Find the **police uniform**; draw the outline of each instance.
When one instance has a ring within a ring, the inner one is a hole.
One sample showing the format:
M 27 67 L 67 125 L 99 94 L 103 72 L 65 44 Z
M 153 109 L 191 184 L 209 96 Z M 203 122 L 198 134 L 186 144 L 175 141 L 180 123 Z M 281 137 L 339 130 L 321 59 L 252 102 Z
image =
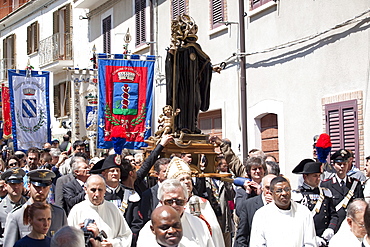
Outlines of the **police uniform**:
M 29 205 L 33 203 L 33 199 L 31 197 L 25 204 L 14 209 L 8 216 L 5 227 L 4 238 L 4 247 L 13 247 L 16 241 L 17 241 L 31 232 L 30 226 L 23 224 L 23 216 L 25 208 Z M 44 169 L 40 169 L 31 171 L 27 174 L 31 183 L 35 186 L 41 187 L 45 187 L 50 186 L 55 175 L 52 171 Z M 65 213 L 63 209 L 57 206 L 50 204 L 51 208 L 51 213 L 52 219 L 50 227 L 47 236 L 52 237 L 54 233 L 67 224 L 67 218 Z
M 3 235 L 6 222 L 7 216 L 13 209 L 18 207 L 26 203 L 27 199 L 27 198 L 22 195 L 21 195 L 19 200 L 17 202 L 13 202 L 8 194 L 0 203 L 0 220 L 1 224 L 0 231 L 0 246 L 3 246 L 3 241 L 4 236 Z M 18 167 L 13 167 L 11 168 L 10 168 L 1 175 L 1 179 L 4 180 L 7 184 L 12 183 L 17 183 L 22 185 L 23 188 L 23 178 L 26 174 L 23 169 L 22 169 Z
M 322 182 L 321 186 L 329 189 L 332 193 L 333 202 L 339 217 L 337 228 L 337 231 L 346 216 L 346 208 L 351 201 L 356 198 L 364 198 L 363 191 L 361 186 L 361 182 L 357 179 L 346 176 L 344 183 L 346 184 L 341 185 L 341 181 L 337 175 L 328 180 Z M 343 149 L 341 149 L 334 153 L 331 157 L 334 162 L 346 162 L 349 157 L 349 152 Z
M 329 241 L 336 229 L 338 222 L 338 215 L 335 209 L 332 197 L 331 191 L 325 188 L 317 187 L 313 187 L 304 182 L 297 190 L 293 191 L 292 195 L 292 199 L 297 202 L 308 207 L 312 214 L 313 215 L 316 233 L 317 236 L 321 237 L 326 229 L 332 229 L 331 237 L 325 236 Z M 300 174 L 308 174 L 321 173 L 321 162 L 307 162 L 302 166 L 298 165 L 293 171 L 293 173 Z

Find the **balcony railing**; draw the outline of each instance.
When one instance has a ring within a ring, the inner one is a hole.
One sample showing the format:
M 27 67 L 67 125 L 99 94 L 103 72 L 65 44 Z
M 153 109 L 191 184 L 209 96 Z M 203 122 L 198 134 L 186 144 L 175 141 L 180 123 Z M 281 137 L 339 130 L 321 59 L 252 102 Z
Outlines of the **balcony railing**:
M 59 32 L 47 38 L 40 41 L 39 52 L 39 58 L 40 68 L 51 63 L 61 60 L 72 60 L 73 56 L 72 41 L 72 34 L 68 33 L 62 34 L 62 38 Z
M 7 80 L 7 73 L 8 69 L 15 69 L 15 64 L 14 66 L 15 59 L 11 58 L 3 58 L 5 59 L 0 59 L 0 81 L 2 82 Z

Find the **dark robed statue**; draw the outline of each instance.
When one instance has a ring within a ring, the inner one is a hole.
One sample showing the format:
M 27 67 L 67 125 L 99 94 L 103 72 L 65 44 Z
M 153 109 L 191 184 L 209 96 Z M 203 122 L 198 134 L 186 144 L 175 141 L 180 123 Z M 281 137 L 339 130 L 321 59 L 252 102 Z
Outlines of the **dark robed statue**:
M 197 26 L 188 15 L 180 15 L 177 19 L 172 21 L 171 27 L 172 31 L 171 46 L 167 53 L 166 62 L 166 104 L 171 105 L 173 109 L 180 109 L 181 111 L 175 118 L 173 129 L 176 132 L 193 133 L 198 134 L 201 132 L 198 128 L 198 118 L 199 110 L 207 111 L 209 107 L 210 93 L 210 85 L 212 74 L 212 68 L 209 57 L 202 50 L 199 44 L 196 43 L 197 39 Z

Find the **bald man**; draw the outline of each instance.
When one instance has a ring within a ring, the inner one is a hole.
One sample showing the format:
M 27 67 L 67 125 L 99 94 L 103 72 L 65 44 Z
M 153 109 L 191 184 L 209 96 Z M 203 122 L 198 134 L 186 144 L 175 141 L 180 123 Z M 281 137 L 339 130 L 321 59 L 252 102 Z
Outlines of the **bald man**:
M 73 206 L 68 217 L 68 224 L 71 226 L 80 227 L 80 224 L 84 222 L 85 219 L 94 219 L 96 224 L 88 224 L 92 227 L 91 231 L 93 231 L 95 236 L 97 236 L 100 230 L 104 230 L 108 238 L 103 240 L 102 245 L 105 247 L 127 247 L 131 246 L 132 234 L 127 223 L 119 209 L 112 203 L 103 199 L 106 191 L 106 185 L 104 179 L 98 175 L 91 175 L 87 180 L 85 184 L 85 192 L 87 196 L 85 200 Z
M 180 247 L 184 245 L 179 244 L 182 237 L 182 226 L 179 214 L 177 212 L 173 207 L 163 205 L 157 208 L 152 212 L 151 219 L 152 219 L 150 228 L 151 228 L 152 233 L 156 236 L 156 240 L 159 246 L 166 247 Z

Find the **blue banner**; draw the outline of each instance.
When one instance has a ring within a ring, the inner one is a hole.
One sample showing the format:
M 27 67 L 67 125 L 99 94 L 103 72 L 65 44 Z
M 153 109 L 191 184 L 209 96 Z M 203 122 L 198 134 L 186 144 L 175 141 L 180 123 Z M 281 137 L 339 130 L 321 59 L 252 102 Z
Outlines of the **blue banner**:
M 153 97 L 154 60 L 146 60 L 106 59 L 98 59 L 99 85 L 98 125 L 98 134 L 97 147 L 106 149 L 113 147 L 112 137 L 117 138 L 117 132 L 113 129 L 119 129 L 119 137 L 125 139 L 123 148 L 134 149 L 138 149 L 148 145 L 143 141 L 151 136 L 150 128 L 151 124 Z
M 15 150 L 26 150 L 31 147 L 36 147 L 41 149 L 44 143 L 51 141 L 51 129 L 49 97 L 49 72 L 39 71 L 31 71 L 28 75 L 26 70 L 8 70 L 9 80 L 10 101 L 12 124 L 12 131 Z

